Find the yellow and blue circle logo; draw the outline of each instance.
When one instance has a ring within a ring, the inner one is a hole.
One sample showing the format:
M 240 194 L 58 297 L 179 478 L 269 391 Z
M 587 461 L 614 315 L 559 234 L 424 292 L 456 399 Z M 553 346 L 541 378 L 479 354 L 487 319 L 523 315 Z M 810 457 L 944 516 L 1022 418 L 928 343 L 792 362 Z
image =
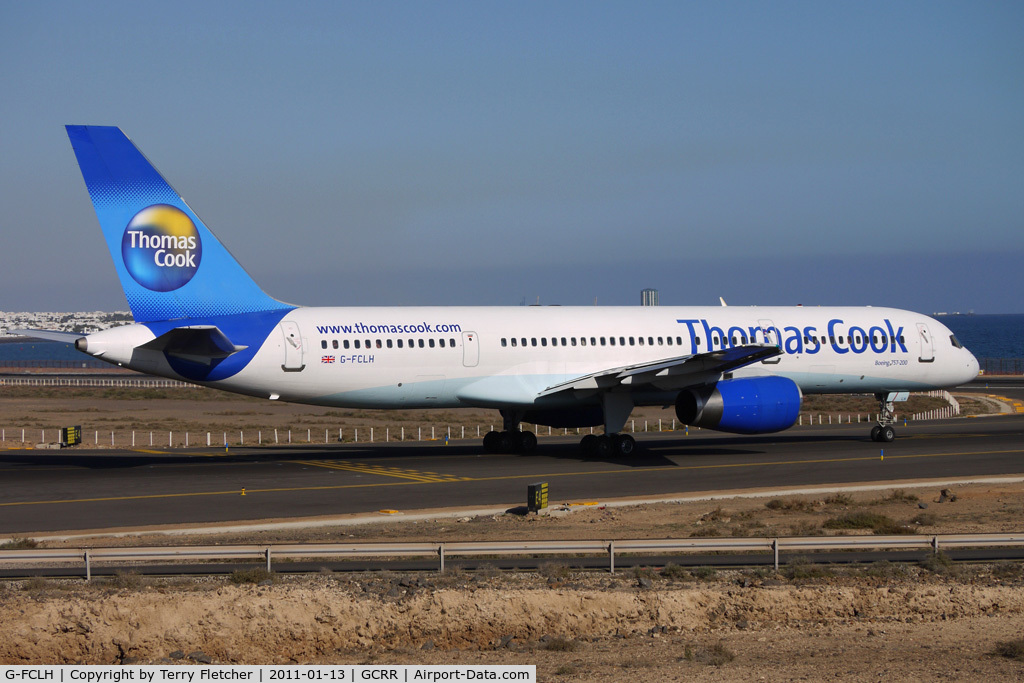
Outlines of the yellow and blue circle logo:
M 125 266 L 135 281 L 149 290 L 161 292 L 173 291 L 187 284 L 197 272 L 202 257 L 202 245 L 198 231 L 192 220 L 179 208 L 165 204 L 155 204 L 139 211 L 126 226 L 122 241 L 122 255 Z

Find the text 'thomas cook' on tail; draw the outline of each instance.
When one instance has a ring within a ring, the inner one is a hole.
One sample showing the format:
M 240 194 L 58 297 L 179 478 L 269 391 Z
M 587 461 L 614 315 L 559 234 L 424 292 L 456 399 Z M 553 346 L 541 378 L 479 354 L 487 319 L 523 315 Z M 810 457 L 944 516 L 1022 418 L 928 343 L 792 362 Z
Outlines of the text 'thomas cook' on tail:
M 136 322 L 146 322 L 227 315 L 291 308 L 264 293 L 177 193 L 118 127 L 68 125 L 67 131 L 128 302 Z

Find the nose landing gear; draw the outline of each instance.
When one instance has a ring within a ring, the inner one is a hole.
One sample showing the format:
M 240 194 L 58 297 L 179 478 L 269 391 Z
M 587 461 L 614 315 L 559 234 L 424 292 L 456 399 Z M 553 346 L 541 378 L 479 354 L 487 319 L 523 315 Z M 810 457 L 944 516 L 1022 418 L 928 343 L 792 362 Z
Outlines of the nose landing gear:
M 880 393 L 876 393 L 875 397 L 879 402 L 879 411 L 878 424 L 872 428 L 870 433 L 872 441 L 883 443 L 889 443 L 893 441 L 895 437 L 895 431 L 892 425 L 895 419 L 894 403 L 890 400 L 890 394 Z

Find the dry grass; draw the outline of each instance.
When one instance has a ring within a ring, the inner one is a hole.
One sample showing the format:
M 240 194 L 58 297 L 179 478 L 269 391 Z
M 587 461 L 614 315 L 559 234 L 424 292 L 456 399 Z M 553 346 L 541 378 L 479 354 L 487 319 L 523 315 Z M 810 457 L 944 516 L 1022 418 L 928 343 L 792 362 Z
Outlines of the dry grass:
M 996 644 L 993 653 L 994 655 L 1018 661 L 1024 662 L 1024 637 L 1009 641 L 1001 641 Z

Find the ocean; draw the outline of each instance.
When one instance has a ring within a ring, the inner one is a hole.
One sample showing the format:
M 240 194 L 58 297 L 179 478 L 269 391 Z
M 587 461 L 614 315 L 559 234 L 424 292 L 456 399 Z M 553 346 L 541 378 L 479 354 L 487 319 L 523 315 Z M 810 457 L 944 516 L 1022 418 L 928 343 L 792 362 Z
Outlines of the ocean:
M 952 315 L 936 316 L 937 320 L 947 326 L 957 337 L 959 341 L 979 359 L 992 358 L 1019 359 L 1024 357 L 1024 314 L 994 314 L 990 315 Z
M 994 314 L 990 315 L 945 315 L 935 317 L 954 333 L 962 344 L 966 347 L 979 359 L 1024 359 L 1024 314 Z M 34 361 L 45 361 L 61 368 L 66 363 L 86 363 L 90 367 L 109 367 L 106 363 L 92 359 L 76 351 L 72 345 L 55 342 L 28 340 L 6 341 L 0 344 L 0 365 L 23 364 Z

